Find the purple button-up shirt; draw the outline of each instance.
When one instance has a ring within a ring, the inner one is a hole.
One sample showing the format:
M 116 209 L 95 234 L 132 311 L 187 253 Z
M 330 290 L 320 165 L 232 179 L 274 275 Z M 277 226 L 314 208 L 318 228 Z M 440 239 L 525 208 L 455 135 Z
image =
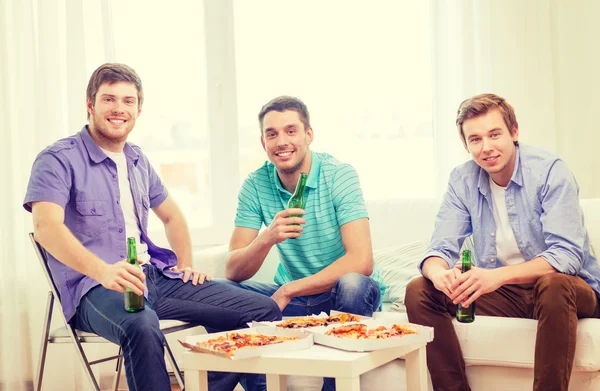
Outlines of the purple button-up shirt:
M 70 137 L 58 141 L 43 150 L 34 162 L 23 207 L 31 213 L 30 203 L 41 201 L 52 202 L 61 206 L 65 212 L 64 223 L 79 241 L 88 249 L 110 265 L 126 258 L 127 250 L 124 216 L 120 204 L 120 194 L 116 165 L 98 146 L 91 137 L 85 125 L 80 132 Z M 170 250 L 157 247 L 148 237 L 147 230 L 149 209 L 160 205 L 168 196 L 167 190 L 146 157 L 138 146 L 126 142 L 123 151 L 126 157 L 130 185 L 141 234 L 141 240 L 148 244 L 148 251 L 151 256 L 151 263 L 170 277 L 179 277 L 180 273 L 173 273 L 167 270 L 177 264 L 176 255 Z M 69 320 L 75 313 L 81 299 L 90 289 L 98 285 L 97 281 L 76 271 L 60 262 L 48 253 L 49 267 L 59 292 L 65 317 Z

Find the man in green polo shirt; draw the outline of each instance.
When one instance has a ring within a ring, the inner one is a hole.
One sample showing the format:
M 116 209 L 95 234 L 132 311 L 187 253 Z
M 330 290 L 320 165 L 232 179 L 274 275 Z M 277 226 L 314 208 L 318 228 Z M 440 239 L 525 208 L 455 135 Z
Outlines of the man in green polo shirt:
M 378 273 L 374 267 L 368 216 L 356 171 L 350 165 L 340 162 L 328 154 L 310 151 L 313 135 L 308 110 L 302 101 L 294 97 L 282 96 L 273 99 L 262 107 L 258 117 L 261 131 L 261 142 L 269 160 L 246 179 L 239 194 L 235 224 L 225 268 L 227 280 L 238 282 L 241 287 L 273 297 L 285 316 L 302 316 L 335 310 L 370 316 L 379 308 L 384 288 Z M 273 285 L 250 280 L 260 268 L 274 244 L 278 249 L 280 260 Z M 294 191 L 301 172 L 308 172 L 305 194 L 306 202 L 305 209 L 286 209 L 288 201 Z M 288 217 L 296 213 L 303 217 Z

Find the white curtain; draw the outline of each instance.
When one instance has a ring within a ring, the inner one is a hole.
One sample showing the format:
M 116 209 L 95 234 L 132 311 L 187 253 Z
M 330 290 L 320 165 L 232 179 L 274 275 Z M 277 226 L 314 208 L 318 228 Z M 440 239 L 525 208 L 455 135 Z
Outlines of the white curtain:
M 31 215 L 21 207 L 25 193 L 32 163 L 38 152 L 57 139 L 73 134 L 83 125 L 86 118 L 85 110 L 86 62 L 84 40 L 82 3 L 78 0 L 61 1 L 5 0 L 0 2 L 0 126 L 2 137 L 0 146 L 2 197 L 1 241 L 0 252 L 3 265 L 0 278 L 0 389 L 15 391 L 31 389 L 35 373 L 48 287 L 27 235 L 32 229 Z M 78 363 L 71 358 L 72 346 L 67 349 L 57 349 L 49 354 L 48 374 L 44 385 L 45 389 L 59 389 L 52 379 L 58 369 L 64 384 L 78 390 L 81 376 Z M 54 322 L 55 327 L 61 322 Z
M 573 170 L 580 184 L 582 198 L 600 197 L 600 184 L 594 177 L 600 166 L 594 155 L 600 137 L 596 131 L 596 112 L 600 103 L 598 70 L 600 63 L 600 50 L 596 40 L 600 37 L 600 28 L 595 17 L 600 13 L 600 3 L 593 0 L 579 0 L 567 3 L 559 0 L 506 0 L 502 1 L 482 0 L 460 0 L 454 1 L 432 0 L 434 77 L 434 128 L 437 152 L 438 191 L 444 191 L 450 171 L 453 167 L 469 158 L 461 145 L 454 122 L 457 108 L 462 100 L 479 93 L 492 92 L 505 97 L 515 108 L 520 130 L 520 141 L 552 150 L 562 156 Z

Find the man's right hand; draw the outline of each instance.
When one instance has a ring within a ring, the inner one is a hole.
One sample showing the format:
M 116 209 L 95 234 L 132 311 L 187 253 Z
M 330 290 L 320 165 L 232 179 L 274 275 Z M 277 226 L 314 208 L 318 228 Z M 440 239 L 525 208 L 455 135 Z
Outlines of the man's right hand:
M 264 239 L 272 245 L 282 242 L 287 239 L 292 238 L 297 238 L 301 235 L 303 228 L 300 224 L 305 224 L 306 220 L 302 217 L 290 217 L 290 215 L 304 215 L 304 209 L 294 208 L 290 208 L 277 213 L 269 226 L 262 233 Z
M 136 294 L 141 296 L 144 292 L 145 288 L 145 275 L 141 269 L 128 263 L 125 259 L 124 261 L 113 264 L 105 264 L 98 280 L 99 283 L 106 288 L 123 293 L 126 292 L 126 288 L 128 288 Z
M 460 268 L 454 267 L 450 269 L 437 269 L 431 272 L 428 278 L 432 281 L 436 289 L 440 290 L 450 298 L 452 294 L 452 284 L 461 274 Z

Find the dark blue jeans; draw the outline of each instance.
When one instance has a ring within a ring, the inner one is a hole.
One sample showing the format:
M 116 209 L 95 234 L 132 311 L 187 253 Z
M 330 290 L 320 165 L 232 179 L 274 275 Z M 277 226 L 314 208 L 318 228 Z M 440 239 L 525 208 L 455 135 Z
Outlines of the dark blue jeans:
M 330 291 L 314 295 L 297 297 L 293 298 L 283 311 L 283 316 L 305 316 L 324 312 L 328 314 L 333 310 L 368 316 L 381 309 L 380 301 L 380 288 L 376 281 L 367 276 L 357 273 L 349 273 L 340 278 L 333 286 Z M 270 297 L 279 289 L 279 285 L 248 280 L 241 283 L 227 281 L 227 283 L 254 292 Z M 324 378 L 323 391 L 334 391 L 336 386 L 333 378 Z M 246 381 L 258 382 L 254 376 L 243 376 L 242 383 L 247 390 Z
M 181 279 L 173 279 L 166 277 L 153 265 L 146 265 L 144 269 L 148 294 L 144 310 L 134 313 L 129 313 L 124 310 L 124 294 L 100 286 L 93 288 L 82 299 L 76 313 L 71 322 L 77 329 L 95 333 L 121 346 L 123 351 L 126 374 L 129 389 L 133 391 L 171 391 L 171 386 L 164 359 L 164 337 L 159 328 L 159 319 L 171 319 L 184 321 L 209 327 L 216 330 L 229 330 L 247 327 L 247 322 L 254 320 L 272 321 L 281 319 L 281 313 L 276 303 L 267 297 L 220 282 L 210 281 L 203 284 L 194 286 L 189 282 L 184 284 Z M 242 374 L 210 372 L 209 377 L 209 389 L 216 391 L 233 391 Z

